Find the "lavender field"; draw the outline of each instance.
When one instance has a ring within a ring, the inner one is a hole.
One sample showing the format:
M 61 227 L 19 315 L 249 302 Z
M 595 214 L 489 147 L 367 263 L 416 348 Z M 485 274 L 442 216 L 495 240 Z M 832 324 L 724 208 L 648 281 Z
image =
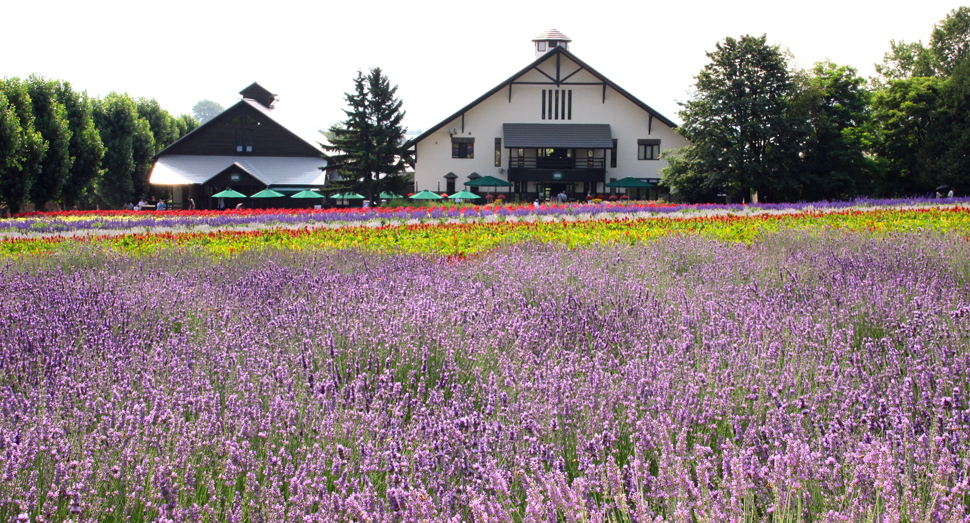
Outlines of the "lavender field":
M 811 234 L 788 231 L 751 244 L 729 244 L 697 237 L 668 237 L 640 245 L 571 250 L 548 245 L 509 246 L 458 262 L 420 256 L 363 254 L 351 251 L 282 251 L 217 258 L 192 251 L 139 258 L 102 254 L 79 255 L 72 265 L 48 258 L 7 261 L 0 274 L 0 521 L 463 522 L 949 522 L 970 520 L 970 383 L 970 245 L 963 236 L 933 233 Z

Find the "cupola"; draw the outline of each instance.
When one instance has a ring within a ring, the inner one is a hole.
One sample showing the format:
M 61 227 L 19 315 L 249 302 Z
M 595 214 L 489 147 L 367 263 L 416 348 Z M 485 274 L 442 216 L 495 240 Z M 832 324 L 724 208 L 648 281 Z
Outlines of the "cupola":
M 251 99 L 259 103 L 269 109 L 272 109 L 275 102 L 277 95 L 271 92 L 255 82 L 238 93 L 245 99 Z
M 550 29 L 540 34 L 532 40 L 535 46 L 535 52 L 537 58 L 554 48 L 558 46 L 568 49 L 568 43 L 572 41 L 569 37 L 555 29 Z

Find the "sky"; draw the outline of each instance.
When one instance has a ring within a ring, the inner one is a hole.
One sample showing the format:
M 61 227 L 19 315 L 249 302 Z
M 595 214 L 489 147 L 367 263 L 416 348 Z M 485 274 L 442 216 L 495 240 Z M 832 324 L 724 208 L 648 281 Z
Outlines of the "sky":
M 187 0 L 158 2 L 52 0 L 47 2 L 18 1 L 6 4 L 0 40 L 0 77 L 37 75 L 71 82 L 74 88 L 99 97 L 115 91 L 156 100 L 173 115 L 191 112 L 194 103 L 207 98 L 228 107 L 239 100 L 238 92 L 255 81 L 280 96 L 276 106 L 286 121 L 305 129 L 325 128 L 344 119 L 345 93 L 352 90 L 357 71 L 379 66 L 398 90 L 409 130 L 427 129 L 485 93 L 534 60 L 533 37 L 548 29 L 556 29 L 572 38 L 569 51 L 668 118 L 680 123 L 678 103 L 690 99 L 695 76 L 709 61 L 705 54 L 724 38 L 767 34 L 768 41 L 790 51 L 797 67 L 808 68 L 821 59 L 856 67 L 862 76 L 872 76 L 892 40 L 928 42 L 933 26 L 959 5 L 938 0 L 873 2 L 822 0 L 811 2 L 749 1 L 616 2 L 592 1 L 529 2 L 498 0 L 487 2 L 422 1 L 315 2 L 276 0 L 272 2 Z

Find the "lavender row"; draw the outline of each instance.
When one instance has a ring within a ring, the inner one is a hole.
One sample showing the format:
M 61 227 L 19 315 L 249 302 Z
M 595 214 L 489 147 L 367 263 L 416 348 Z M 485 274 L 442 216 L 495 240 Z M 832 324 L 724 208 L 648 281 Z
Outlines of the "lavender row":
M 257 214 L 215 213 L 196 215 L 169 213 L 134 213 L 129 217 L 72 217 L 48 216 L 9 220 L 0 220 L 0 234 L 67 234 L 79 232 L 142 232 L 153 229 L 227 228 L 245 226 L 270 226 L 297 227 L 336 224 L 353 224 L 371 221 L 404 222 L 411 220 L 486 219 L 492 216 L 538 217 L 593 216 L 608 214 L 621 215 L 647 213 L 662 216 L 677 213 L 705 212 L 726 213 L 751 212 L 794 212 L 806 210 L 840 210 L 854 208 L 922 206 L 944 204 L 970 204 L 970 198 L 934 199 L 921 197 L 901 199 L 871 199 L 863 198 L 846 201 L 801 203 L 715 204 L 655 206 L 610 203 L 510 208 L 467 207 L 463 209 L 438 207 L 432 209 L 370 210 L 340 213 L 322 211 L 318 212 L 296 213 L 286 212 Z
M 691 237 L 667 238 L 642 246 L 571 251 L 547 246 L 515 246 L 459 263 L 418 257 L 284 252 L 219 260 L 190 253 L 137 260 L 105 255 L 87 267 L 61 268 L 44 259 L 6 266 L 0 277 L 0 491 L 0 520 L 61 521 L 678 521 L 964 521 L 970 513 L 968 478 L 970 247 L 964 240 L 929 234 L 900 234 L 891 239 L 842 236 L 807 237 L 788 232 L 753 245 L 727 245 Z

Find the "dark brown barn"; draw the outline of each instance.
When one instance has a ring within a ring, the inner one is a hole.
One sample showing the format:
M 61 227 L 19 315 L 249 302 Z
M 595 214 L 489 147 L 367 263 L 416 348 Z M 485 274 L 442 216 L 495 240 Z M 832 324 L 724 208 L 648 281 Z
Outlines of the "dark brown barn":
M 150 179 L 151 185 L 171 187 L 173 208 L 187 208 L 191 197 L 199 208 L 218 208 L 222 205 L 236 205 L 237 201 L 220 201 L 210 196 L 229 187 L 248 196 L 267 188 L 286 194 L 325 186 L 327 182 L 326 161 L 322 157 L 324 136 L 317 132 L 303 134 L 280 122 L 274 109 L 277 100 L 275 95 L 255 82 L 241 91 L 242 100 L 163 150 L 156 155 Z M 262 205 L 283 206 L 292 203 L 283 198 L 273 201 L 260 201 Z

